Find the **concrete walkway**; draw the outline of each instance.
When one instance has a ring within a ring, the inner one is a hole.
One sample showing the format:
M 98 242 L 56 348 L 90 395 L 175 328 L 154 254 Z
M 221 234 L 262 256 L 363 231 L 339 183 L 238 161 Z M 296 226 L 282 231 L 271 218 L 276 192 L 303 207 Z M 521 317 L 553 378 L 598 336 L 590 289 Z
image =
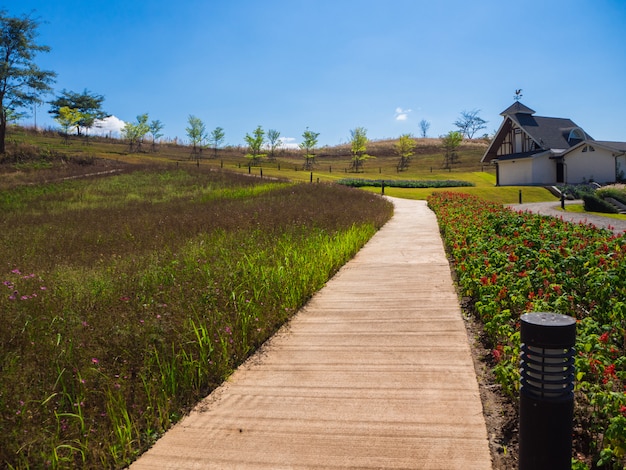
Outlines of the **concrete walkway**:
M 396 214 L 340 272 L 281 331 L 190 414 L 168 432 L 132 466 L 130 470 L 155 469 L 358 469 L 488 470 L 492 468 L 485 423 L 470 348 L 435 217 L 423 201 L 393 199 Z

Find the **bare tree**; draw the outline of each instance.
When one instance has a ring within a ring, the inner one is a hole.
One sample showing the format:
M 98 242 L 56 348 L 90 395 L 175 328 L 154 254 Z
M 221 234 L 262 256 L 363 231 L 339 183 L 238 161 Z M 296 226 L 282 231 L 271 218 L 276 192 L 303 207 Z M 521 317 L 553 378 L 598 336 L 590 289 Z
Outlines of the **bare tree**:
M 427 120 L 423 119 L 419 122 L 420 131 L 420 135 L 423 139 L 427 137 L 427 133 L 430 127 L 430 123 Z
M 480 110 L 476 109 L 471 111 L 462 111 L 460 118 L 453 123 L 458 129 L 460 133 L 469 139 L 472 139 L 476 133 L 480 130 L 485 129 L 487 121 L 479 117 Z

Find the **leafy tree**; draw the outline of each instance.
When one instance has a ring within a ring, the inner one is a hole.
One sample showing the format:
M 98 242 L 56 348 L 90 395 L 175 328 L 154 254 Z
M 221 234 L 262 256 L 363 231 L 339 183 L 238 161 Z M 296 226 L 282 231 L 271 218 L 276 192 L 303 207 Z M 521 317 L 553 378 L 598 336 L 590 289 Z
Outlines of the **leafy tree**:
M 307 127 L 302 136 L 304 140 L 299 146 L 303 150 L 305 154 L 304 156 L 305 160 L 304 169 L 310 170 L 313 166 L 315 162 L 315 155 L 313 152 L 315 147 L 317 146 L 319 133 L 312 132 Z
M 350 131 L 351 135 L 350 144 L 351 142 L 351 152 L 352 156 L 351 167 L 354 172 L 358 172 L 362 168 L 365 161 L 374 157 L 366 153 L 366 149 L 368 141 L 366 128 L 358 127 Z
M 156 152 L 156 140 L 163 136 L 163 134 L 159 132 L 164 128 L 164 124 L 159 120 L 152 120 L 148 126 L 149 132 L 152 137 L 152 150 Z
M 476 109 L 471 111 L 462 111 L 460 118 L 455 121 L 454 124 L 459 130 L 461 134 L 470 139 L 472 139 L 476 133 L 480 130 L 485 129 L 487 121 L 479 117 L 478 113 L 481 111 Z
M 56 76 L 55 72 L 40 70 L 34 61 L 35 55 L 39 52 L 49 52 L 49 47 L 37 44 L 35 40 L 39 23 L 28 16 L 18 17 L 7 16 L 7 12 L 2 9 L 0 13 L 0 155 L 5 153 L 5 142 L 8 117 L 19 109 L 41 102 L 41 96 L 51 91 L 51 86 Z
M 218 149 L 223 143 L 225 138 L 225 134 L 224 129 L 220 127 L 216 127 L 210 134 L 210 140 L 213 145 L 215 158 L 217 158 L 218 153 Z
M 270 128 L 267 132 L 267 138 L 269 149 L 269 159 L 273 161 L 275 158 L 275 150 L 280 143 L 280 132 Z
M 430 127 L 430 123 L 427 120 L 423 119 L 419 122 L 420 131 L 420 135 L 423 139 L 427 137 L 427 133 Z
M 105 98 L 101 95 L 95 94 L 86 89 L 81 93 L 69 91 L 64 89 L 58 97 L 49 103 L 52 106 L 49 112 L 55 119 L 59 114 L 60 107 L 68 107 L 72 109 L 76 109 L 81 112 L 83 116 L 76 126 L 77 134 L 80 135 L 81 128 L 90 129 L 96 120 L 101 120 L 109 116 L 102 108 L 102 104 Z
M 450 131 L 449 133 L 441 137 L 442 141 L 442 146 L 445 152 L 444 155 L 444 169 L 451 169 L 451 167 L 454 163 L 458 163 L 459 158 L 457 153 L 457 149 L 463 140 L 463 134 L 458 131 Z
M 261 153 L 262 151 L 263 145 L 265 142 L 265 132 L 260 125 L 254 130 L 252 135 L 246 133 L 245 139 L 247 143 L 249 148 L 249 153 L 245 155 L 249 160 L 249 166 L 256 165 L 260 162 L 260 160 L 266 155 Z
M 69 130 L 75 127 L 82 117 L 81 113 L 76 109 L 71 108 L 64 106 L 59 109 L 58 116 L 54 118 L 61 126 L 63 130 L 63 135 L 64 141 L 66 144 L 69 140 Z
M 190 115 L 188 118 L 189 127 L 186 128 L 187 135 L 192 143 L 192 156 L 196 156 L 196 158 L 199 158 L 199 154 L 198 147 L 201 147 L 208 137 L 205 125 L 200 118 Z
M 129 142 L 129 148 L 130 152 L 137 151 L 138 153 L 141 149 L 145 136 L 150 130 L 148 123 L 148 113 L 137 116 L 137 123 L 127 122 L 122 130 L 123 135 Z
M 403 171 L 407 170 L 410 162 L 415 152 L 416 143 L 411 134 L 404 134 L 399 137 L 398 141 L 394 144 L 394 149 L 396 153 L 400 158 L 399 162 L 397 166 L 398 171 Z

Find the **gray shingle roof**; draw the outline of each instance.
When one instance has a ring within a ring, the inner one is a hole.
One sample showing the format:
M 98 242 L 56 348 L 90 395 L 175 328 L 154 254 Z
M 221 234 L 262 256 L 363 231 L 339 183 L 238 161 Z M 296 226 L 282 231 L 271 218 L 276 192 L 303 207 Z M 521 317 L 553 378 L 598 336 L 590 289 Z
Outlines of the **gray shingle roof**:
M 570 133 L 573 129 L 581 129 L 585 136 L 585 140 L 594 140 L 570 119 L 535 116 L 524 114 L 517 114 L 508 116 L 527 132 L 543 149 L 566 149 L 580 142 L 580 140 L 568 140 Z

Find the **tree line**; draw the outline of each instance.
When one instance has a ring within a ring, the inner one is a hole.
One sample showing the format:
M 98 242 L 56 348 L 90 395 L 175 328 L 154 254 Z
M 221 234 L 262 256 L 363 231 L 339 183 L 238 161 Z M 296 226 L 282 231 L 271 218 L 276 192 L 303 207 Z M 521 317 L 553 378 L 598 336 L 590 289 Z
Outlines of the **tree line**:
M 42 97 L 52 92 L 52 85 L 55 81 L 56 72 L 40 69 L 33 58 L 40 52 L 50 52 L 50 47 L 36 43 L 38 21 L 27 15 L 20 17 L 10 17 L 5 10 L 0 9 L 0 155 L 6 152 L 5 141 L 8 122 L 17 120 L 25 116 L 20 110 L 44 103 Z M 62 136 L 67 142 L 71 129 L 88 140 L 90 129 L 109 116 L 102 108 L 104 96 L 86 90 L 79 92 L 64 90 L 50 103 L 49 112 L 62 129 Z M 481 130 L 486 128 L 486 121 L 479 116 L 479 110 L 462 111 L 460 118 L 454 124 L 458 129 L 440 137 L 445 154 L 444 167 L 448 168 L 458 160 L 457 149 L 464 137 L 471 139 Z M 130 151 L 142 151 L 146 136 L 151 135 L 152 150 L 155 150 L 158 139 L 163 136 L 164 124 L 159 120 L 150 120 L 148 113 L 137 115 L 135 122 L 127 122 L 122 130 L 123 137 L 128 141 Z M 266 132 L 259 125 L 253 132 L 245 135 L 248 151 L 246 155 L 250 165 L 256 165 L 264 158 L 274 159 L 276 149 L 281 145 L 280 132 L 272 128 Z M 190 114 L 186 131 L 190 140 L 192 157 L 199 158 L 203 148 L 210 144 L 213 148 L 215 157 L 225 138 L 224 130 L 219 126 L 209 133 L 201 119 Z M 359 172 L 365 161 L 373 157 L 367 153 L 367 130 L 361 126 L 350 131 L 351 159 L 352 170 Z M 319 134 L 306 128 L 302 135 L 303 141 L 298 145 L 304 154 L 304 169 L 310 169 L 314 165 Z M 399 156 L 398 171 L 406 170 L 413 155 L 415 144 L 411 134 L 403 134 L 396 144 L 396 152 Z M 420 136 L 426 138 L 431 124 L 424 119 L 419 122 Z

